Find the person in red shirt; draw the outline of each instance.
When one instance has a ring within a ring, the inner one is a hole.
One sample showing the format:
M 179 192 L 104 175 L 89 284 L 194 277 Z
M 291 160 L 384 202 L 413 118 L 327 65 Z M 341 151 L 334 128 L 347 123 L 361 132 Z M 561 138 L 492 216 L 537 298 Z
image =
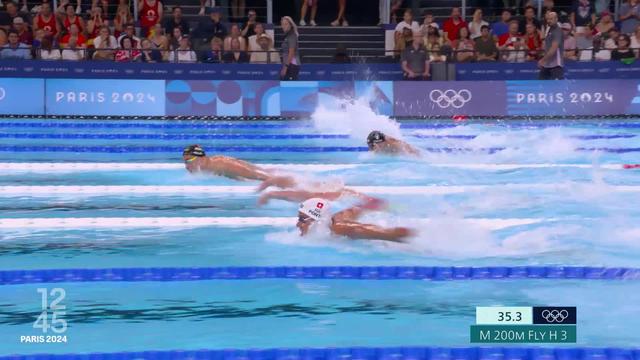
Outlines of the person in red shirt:
M 46 36 L 55 37 L 59 32 L 59 27 L 56 19 L 51 10 L 51 5 L 47 2 L 43 2 L 40 6 L 40 11 L 38 15 L 33 19 L 33 28 L 34 32 L 39 29 L 41 29 L 45 31 Z
M 69 29 L 69 33 L 68 33 L 61 38 L 60 43 L 63 47 L 64 46 L 69 43 L 69 39 L 73 36 L 77 39 L 76 44 L 77 46 L 82 48 L 86 47 L 87 39 L 81 34 L 77 25 L 72 23 Z
M 443 29 L 449 41 L 453 41 L 458 39 L 459 33 L 461 28 L 467 28 L 467 23 L 461 18 L 460 9 L 456 7 L 452 8 L 451 17 L 445 21 L 443 25 Z
M 158 0 L 139 0 L 139 19 L 143 37 L 146 37 L 151 29 L 162 19 L 163 13 L 163 4 Z
M 28 26 L 21 17 L 15 17 L 13 20 L 13 27 L 18 33 L 19 38 L 19 42 L 28 45 L 32 45 L 33 41 L 33 36 Z
M 75 24 L 78 28 L 80 32 L 84 32 L 85 26 L 83 19 L 79 16 L 76 15 L 74 6 L 68 3 L 65 8 L 66 13 L 62 22 L 63 28 L 67 33 L 70 32 L 71 25 Z
M 92 8 L 91 12 L 91 16 L 87 23 L 87 33 L 89 38 L 92 39 L 98 36 L 101 26 L 109 26 L 109 21 L 102 15 L 103 11 L 101 7 L 95 6 L 97 7 Z
M 519 30 L 519 24 L 517 20 L 513 20 L 509 22 L 508 32 L 498 37 L 498 48 L 501 50 L 506 47 L 511 46 L 516 42 L 516 39 L 520 40 L 521 36 L 518 30 Z
M 527 60 L 531 61 L 539 59 L 541 56 L 540 50 L 542 49 L 542 42 L 539 31 L 531 22 L 526 25 L 526 32 L 524 36 L 524 42 L 528 49 Z

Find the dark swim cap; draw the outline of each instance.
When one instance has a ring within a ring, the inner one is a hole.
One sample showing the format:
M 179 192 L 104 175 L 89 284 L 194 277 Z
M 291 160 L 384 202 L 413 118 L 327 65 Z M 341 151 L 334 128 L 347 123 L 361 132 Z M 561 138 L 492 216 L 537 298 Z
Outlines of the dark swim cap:
M 368 136 L 367 140 L 367 144 L 370 146 L 377 143 L 381 143 L 385 141 L 385 135 L 379 131 L 372 131 Z
M 183 152 L 183 156 L 186 155 L 190 155 L 198 157 L 203 157 L 205 156 L 205 152 L 200 146 L 200 145 L 195 144 L 197 145 L 191 145 L 185 148 Z

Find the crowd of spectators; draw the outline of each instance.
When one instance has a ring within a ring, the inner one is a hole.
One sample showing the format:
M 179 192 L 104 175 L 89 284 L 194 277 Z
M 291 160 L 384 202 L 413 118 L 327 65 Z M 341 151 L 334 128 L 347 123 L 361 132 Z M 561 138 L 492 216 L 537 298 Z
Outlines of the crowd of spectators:
M 246 20 L 241 24 L 228 24 L 222 21 L 221 8 L 210 8 L 207 15 L 200 18 L 196 26 L 192 27 L 183 17 L 181 6 L 172 7 L 171 14 L 163 14 L 163 3 L 159 0 L 138 0 L 138 27 L 134 21 L 129 0 L 118 0 L 118 5 L 111 14 L 108 0 L 93 0 L 90 9 L 83 13 L 80 0 L 75 5 L 66 0 L 61 0 L 57 9 L 52 9 L 52 1 L 44 0 L 29 13 L 25 3 L 21 9 L 12 1 L 4 0 L 4 10 L 0 12 L 0 59 L 85 60 L 127 62 L 166 62 L 189 63 L 200 61 L 211 63 L 280 63 L 280 57 L 274 48 L 274 41 L 265 31 L 265 27 L 256 20 L 256 11 L 250 9 Z
M 509 9 L 503 10 L 497 21 L 491 23 L 485 19 L 482 9 L 475 9 L 469 22 L 461 17 L 460 9 L 453 7 L 450 17 L 441 23 L 435 22 L 429 12 L 424 13 L 421 24 L 416 21 L 411 10 L 407 9 L 401 21 L 397 23 L 394 33 L 396 56 L 400 56 L 403 65 L 411 61 L 412 55 L 420 48 L 425 48 L 428 62 L 452 61 L 457 62 L 489 62 L 498 61 L 515 62 L 538 61 L 545 55 L 545 39 L 550 36 L 546 15 L 552 13 L 556 14 L 562 34 L 561 61 L 620 60 L 630 63 L 639 57 L 640 45 L 640 0 L 626 0 L 621 6 L 617 23 L 606 6 L 601 12 L 596 11 L 597 6 L 593 0 L 574 0 L 571 10 L 567 12 L 559 11 L 554 5 L 553 0 L 543 0 L 543 18 L 537 19 L 537 10 L 530 4 L 526 4 L 522 12 L 522 16 L 517 16 Z M 412 75 L 405 71 L 405 75 Z

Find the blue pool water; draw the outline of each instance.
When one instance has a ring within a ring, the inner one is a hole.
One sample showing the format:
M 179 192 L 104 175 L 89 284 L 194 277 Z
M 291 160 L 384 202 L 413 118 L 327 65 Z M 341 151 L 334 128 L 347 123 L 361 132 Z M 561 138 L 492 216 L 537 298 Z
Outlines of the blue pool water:
M 297 122 L 178 122 L 160 121 L 18 120 L 0 120 L 0 270 L 80 268 L 323 265 L 463 265 L 467 266 L 574 265 L 640 267 L 640 209 L 640 170 L 622 169 L 622 164 L 639 164 L 640 121 L 503 122 L 458 124 L 402 121 L 398 134 L 425 152 L 421 159 L 374 157 L 361 150 L 366 132 L 361 124 Z M 0 286 L 0 354 L 91 352 L 237 347 L 332 346 L 468 345 L 468 326 L 474 322 L 475 305 L 578 305 L 578 341 L 584 345 L 637 346 L 638 282 L 534 280 L 439 282 L 410 281 L 256 280 L 241 282 L 201 281 L 182 283 L 68 283 L 56 285 L 67 290 L 68 344 L 20 344 L 18 336 L 36 334 L 32 325 L 39 312 L 38 285 Z M 275 201 L 257 208 L 256 182 L 241 182 L 215 177 L 189 175 L 180 165 L 182 147 L 192 143 L 261 164 L 268 164 L 315 179 L 340 179 L 349 186 L 369 186 L 390 204 L 389 212 L 372 214 L 366 219 L 374 223 L 415 227 L 419 235 L 402 245 L 321 237 L 300 239 L 294 227 L 297 204 Z M 249 217 L 274 219 L 274 226 L 188 226 L 120 227 L 70 226 L 58 229 L 42 226 L 1 227 L 2 219 L 51 218 L 112 218 L 121 218 L 194 217 L 232 218 Z M 235 186 L 231 190 L 212 193 L 175 192 L 160 193 L 152 186 Z M 100 186 L 150 186 L 112 195 Z M 103 169 L 77 170 L 71 163 L 103 163 Z M 41 186 L 66 186 L 66 192 L 38 192 Z M 139 164 L 145 168 L 118 170 L 112 163 Z M 77 186 L 92 186 L 93 192 L 82 194 Z M 56 168 L 31 167 L 43 163 L 57 163 Z M 292 218 L 290 225 L 275 225 L 281 218 Z M 299 170 L 294 164 L 324 165 Z M 599 316 L 604 306 L 611 310 L 607 317 Z

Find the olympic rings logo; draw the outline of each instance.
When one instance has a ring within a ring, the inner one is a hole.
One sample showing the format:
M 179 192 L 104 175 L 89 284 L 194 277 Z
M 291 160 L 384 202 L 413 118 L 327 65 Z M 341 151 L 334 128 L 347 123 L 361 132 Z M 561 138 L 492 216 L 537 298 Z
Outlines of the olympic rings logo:
M 452 89 L 448 89 L 444 91 L 436 89 L 430 92 L 429 96 L 430 100 L 443 109 L 447 108 L 452 107 L 456 109 L 462 108 L 465 104 L 471 100 L 472 96 L 470 90 L 466 89 L 462 89 L 458 91 Z
M 564 310 L 544 310 L 541 315 L 547 322 L 552 323 L 554 322 L 561 323 L 566 319 L 568 318 L 568 311 Z

